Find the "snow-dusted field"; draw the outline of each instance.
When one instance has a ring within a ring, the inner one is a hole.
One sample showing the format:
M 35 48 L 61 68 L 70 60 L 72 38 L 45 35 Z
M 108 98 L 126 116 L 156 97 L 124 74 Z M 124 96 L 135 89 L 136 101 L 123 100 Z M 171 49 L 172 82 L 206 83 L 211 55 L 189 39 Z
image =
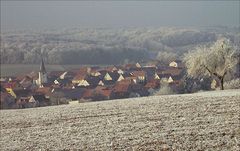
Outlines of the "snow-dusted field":
M 0 150 L 75 150 L 166 150 L 239 150 L 240 146 L 240 90 L 228 90 L 226 91 L 205 92 L 194 94 L 163 96 L 158 96 L 142 98 L 118 100 L 78 104 L 19 110 L 4 110 L 0 111 L 0 133 Z

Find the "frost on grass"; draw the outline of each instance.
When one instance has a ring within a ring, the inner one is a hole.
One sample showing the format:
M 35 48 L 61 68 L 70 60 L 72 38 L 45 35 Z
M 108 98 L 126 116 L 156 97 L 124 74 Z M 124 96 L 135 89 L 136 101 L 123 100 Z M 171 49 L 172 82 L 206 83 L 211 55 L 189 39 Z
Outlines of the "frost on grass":
M 195 94 L 155 96 L 151 97 L 128 99 L 101 102 L 85 103 L 74 105 L 67 105 L 18 110 L 8 110 L 0 111 L 0 130 L 1 134 L 0 141 L 1 150 L 103 150 L 198 150 L 239 150 L 239 142 L 240 138 L 239 127 L 240 123 L 239 119 L 240 109 L 240 92 L 237 90 L 226 90 L 228 91 L 205 92 Z

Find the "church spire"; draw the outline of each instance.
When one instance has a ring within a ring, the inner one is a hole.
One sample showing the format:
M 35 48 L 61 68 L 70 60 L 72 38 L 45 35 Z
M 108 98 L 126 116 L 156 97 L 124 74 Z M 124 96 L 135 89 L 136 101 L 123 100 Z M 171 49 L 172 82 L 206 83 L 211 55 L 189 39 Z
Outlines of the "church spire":
M 46 69 L 44 63 L 43 57 L 41 55 L 41 59 L 40 72 L 42 73 L 46 73 Z
M 44 63 L 43 57 L 41 55 L 41 62 L 39 74 L 39 77 L 37 81 L 37 85 L 41 87 L 43 87 L 43 84 L 47 83 L 48 80 L 47 75 L 46 69 Z

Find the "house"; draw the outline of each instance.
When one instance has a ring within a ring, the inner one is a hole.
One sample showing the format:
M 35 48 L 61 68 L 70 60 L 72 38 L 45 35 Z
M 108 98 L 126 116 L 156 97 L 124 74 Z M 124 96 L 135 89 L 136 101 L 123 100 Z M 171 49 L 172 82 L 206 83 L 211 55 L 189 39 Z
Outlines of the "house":
M 95 76 L 96 77 L 101 75 L 101 73 L 97 71 L 92 71 L 90 74 L 91 76 Z
M 160 80 L 160 78 L 158 74 L 156 72 L 154 75 L 154 79 L 159 80 Z
M 19 82 L 20 81 L 7 81 L 9 82 L 4 82 L 3 87 L 5 88 L 16 89 L 20 88 L 19 89 L 23 88 Z
M 44 96 L 46 95 L 40 94 L 35 94 L 31 96 L 28 102 L 27 106 L 30 107 L 39 107 L 52 105 L 51 104 L 49 99 Z
M 62 79 L 58 78 L 59 79 L 56 79 L 53 81 L 54 85 L 58 85 L 63 88 L 68 87 L 71 85 L 72 85 L 72 81 L 70 79 L 66 78 Z
M 184 70 L 179 68 L 170 67 L 160 72 L 163 74 L 171 74 L 173 76 L 178 76 L 183 75 Z
M 125 70 L 131 70 L 129 71 L 133 70 L 137 70 L 141 68 L 141 66 L 138 62 L 137 64 L 126 64 L 124 67 Z
M 99 76 L 92 76 L 90 75 L 85 78 L 85 79 L 89 85 L 88 87 L 91 88 L 96 88 L 94 87 L 98 86 L 99 82 L 101 81 Z
M 82 87 L 86 87 L 90 86 L 90 85 L 87 80 L 83 79 L 85 80 L 82 80 L 79 82 L 77 86 Z
M 156 79 L 151 79 L 153 80 L 148 80 L 144 87 L 148 89 L 152 88 L 153 89 L 159 89 L 160 87 L 160 80 Z
M 133 76 L 137 78 L 137 83 L 144 83 L 146 79 L 146 72 L 142 71 L 134 71 L 130 74 Z
M 84 100 L 88 100 L 88 101 L 93 99 L 94 93 L 93 89 L 86 89 L 83 94 L 82 97 Z
M 184 68 L 184 63 L 183 65 L 182 61 L 178 60 L 176 60 L 169 63 L 170 68 L 171 67 L 180 68 Z
M 125 77 L 125 79 L 120 81 L 121 82 L 130 81 L 132 83 L 137 83 L 137 77 Z
M 34 80 L 33 82 L 37 80 L 38 78 L 38 73 L 33 71 L 29 73 L 28 72 L 27 76 Z
M 48 73 L 48 76 L 55 79 L 59 78 L 60 76 L 62 76 L 62 78 L 65 78 L 65 76 L 67 72 L 65 73 L 65 71 L 52 71 Z M 65 74 L 64 74 L 65 73 Z M 63 75 L 63 76 L 62 75 Z
M 104 84 L 102 80 L 100 80 L 98 84 L 100 86 L 104 86 Z
M 30 89 L 33 85 L 33 79 L 28 76 L 26 76 L 19 82 L 21 86 L 25 89 Z
M 142 70 L 146 73 L 147 80 L 155 78 L 156 69 L 158 69 L 156 67 L 144 66 L 143 68 L 142 66 Z
M 175 81 L 181 80 L 184 74 L 184 70 L 182 69 L 177 68 L 173 67 L 169 67 L 167 68 L 163 69 L 165 70 L 159 69 L 157 70 L 155 74 L 155 79 L 159 79 L 160 77 L 160 80 L 164 82 L 171 83 Z
M 72 80 L 73 85 L 74 84 L 78 84 L 85 80 L 85 79 L 87 76 L 87 74 L 85 73 L 79 74 L 81 73 L 77 74 Z
M 21 97 L 29 97 L 33 94 L 33 90 L 31 89 L 13 89 L 14 94 L 15 94 L 17 99 Z
M 130 94 L 129 88 L 130 84 L 128 83 L 118 82 L 120 83 L 117 83 L 113 88 L 113 92 L 112 92 L 113 94 L 112 95 L 113 99 L 128 98 Z
M 1 77 L 0 80 L 0 82 L 7 82 L 7 78 L 3 77 Z
M 168 83 L 172 83 L 173 81 L 173 79 L 170 75 L 167 81 Z
M 171 82 L 172 78 L 171 79 L 171 74 L 165 74 L 159 73 L 161 74 L 157 73 L 156 73 L 160 79 L 160 81 L 168 83 Z
M 20 82 L 21 81 L 27 76 L 30 77 L 28 75 L 24 74 L 19 74 L 21 75 L 17 75 L 15 78 L 15 82 L 16 81 Z M 5 78 L 5 81 L 8 81 L 8 78 Z
M 143 67 L 138 63 L 137 63 L 134 65 L 138 68 L 139 68 Z
M 104 77 L 104 80 L 107 81 L 112 81 L 113 80 L 111 76 L 110 76 L 108 72 L 107 72 Z
M 120 74 L 124 74 L 124 71 L 122 69 L 118 69 L 117 73 Z
M 0 104 L 0 109 L 9 109 L 16 108 L 15 102 L 15 98 L 8 93 L 7 92 L 3 92 L 1 91 L 0 97 L 1 95 Z
M 100 96 L 100 98 L 99 98 L 95 98 L 95 100 L 106 100 L 110 99 L 112 95 L 112 91 L 114 91 L 110 88 L 101 86 L 97 86 L 95 89 L 95 93 L 99 94 L 98 95 L 98 97 Z
M 55 90 L 55 92 L 61 92 L 67 100 L 80 100 L 83 96 L 84 93 L 86 89 L 84 88 L 77 88 L 75 89 L 63 89 Z
M 43 88 L 39 88 L 35 90 L 35 94 L 42 94 L 47 98 L 49 98 L 51 96 L 52 92 L 52 88 L 50 87 L 41 87 Z
M 33 93 L 33 90 L 31 89 L 17 89 L 13 90 L 16 95 L 16 104 L 17 108 L 28 108 L 29 106 L 28 107 L 28 102 Z
M 65 79 L 68 72 L 65 71 L 65 72 L 60 75 L 59 78 L 61 79 Z
M 118 70 L 117 67 L 113 66 L 109 66 L 104 69 L 108 72 L 114 72 Z
M 17 98 L 17 96 L 14 92 L 12 88 L 5 88 L 8 94 L 9 94 L 15 98 Z
M 122 74 L 120 74 L 117 81 L 119 81 L 117 82 L 121 81 L 125 79 Z
M 31 97 L 20 97 L 20 98 L 16 100 L 16 108 L 20 109 L 24 108 L 28 108 L 28 105 L 27 105 L 30 98 Z
M 106 85 L 114 85 L 116 83 L 120 76 L 119 73 L 115 72 L 107 72 L 103 78 L 102 80 L 105 86 Z M 120 80 L 122 78 L 121 76 Z

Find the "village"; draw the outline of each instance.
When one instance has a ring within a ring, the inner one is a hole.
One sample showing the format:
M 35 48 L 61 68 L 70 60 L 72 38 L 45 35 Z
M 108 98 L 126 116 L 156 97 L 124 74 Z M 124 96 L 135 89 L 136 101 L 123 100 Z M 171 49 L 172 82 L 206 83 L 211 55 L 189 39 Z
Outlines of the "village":
M 55 71 L 47 72 L 42 58 L 39 72 L 32 72 L 28 74 L 18 75 L 15 77 L 9 77 L 1 78 L 1 100 L 2 108 L 25 108 L 55 105 L 70 103 L 116 99 L 147 96 L 152 95 L 156 90 L 160 88 L 160 83 L 167 83 L 170 87 L 176 91 L 179 87 L 179 85 L 183 76 L 184 66 L 181 61 L 174 61 L 169 63 L 169 66 L 159 66 L 157 63 L 143 66 L 138 63 L 134 64 L 127 64 L 123 66 L 91 67 L 82 67 L 78 69 L 67 71 Z
M 88 67 L 81 67 L 78 69 L 67 71 L 55 71 L 47 72 L 43 59 L 42 59 L 39 72 L 33 72 L 21 75 L 17 75 L 14 77 L 1 77 L 1 108 L 26 108 L 75 103 L 84 102 L 106 100 L 118 99 L 136 97 L 142 97 L 152 95 L 160 88 L 161 84 L 166 83 L 170 88 L 176 92 L 180 89 L 180 85 L 185 71 L 184 64 L 179 60 L 172 61 L 167 65 L 161 65 L 156 61 L 143 65 L 139 63 L 133 64 L 127 64 L 120 66 L 112 66 L 100 67 L 96 66 Z

